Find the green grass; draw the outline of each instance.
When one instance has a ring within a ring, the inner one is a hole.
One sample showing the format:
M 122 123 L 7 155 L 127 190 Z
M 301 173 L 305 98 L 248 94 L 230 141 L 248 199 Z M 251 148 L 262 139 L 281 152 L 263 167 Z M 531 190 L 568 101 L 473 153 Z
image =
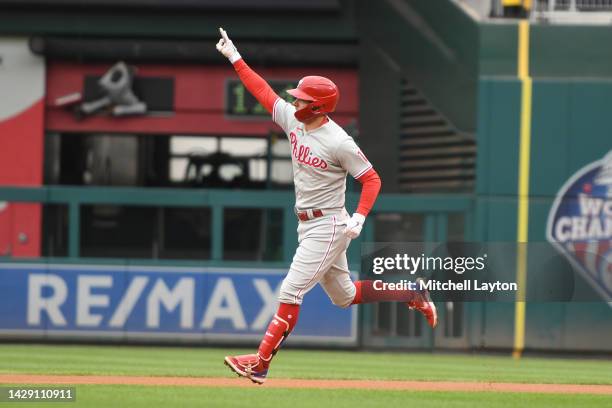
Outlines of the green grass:
M 83 408 L 122 407 L 138 408 L 171 407 L 235 407 L 264 408 L 289 406 L 293 408 L 330 406 L 343 408 L 414 406 L 419 408 L 438 407 L 470 408 L 476 406 L 497 407 L 610 407 L 610 395 L 574 395 L 478 392 L 433 392 L 312 389 L 276 389 L 257 386 L 238 388 L 102 385 L 78 385 L 76 403 L 52 403 L 53 407 Z M 402 353 L 382 353 L 370 352 L 283 350 L 276 358 L 270 375 L 277 378 L 290 378 L 465 381 L 596 384 L 612 384 L 612 360 L 599 360 L 527 358 L 517 361 L 507 357 Z M 38 345 L 0 345 L 0 373 L 123 375 L 213 377 L 235 377 L 222 365 L 223 355 L 249 352 L 253 350 L 205 348 Z M 2 407 L 24 407 L 24 403 L 1 403 Z
M 542 383 L 594 384 L 612 384 L 612 360 L 551 359 L 547 358 L 526 358 L 516 361 L 510 357 L 404 353 L 394 353 L 304 350 L 282 350 L 276 357 L 270 372 L 270 377 L 281 378 L 335 379 L 416 380 Z M 227 368 L 222 364 L 224 355 L 254 352 L 249 350 L 206 348 L 197 348 L 110 346 L 22 345 L 0 345 L 0 373 L 65 374 L 215 377 L 231 377 Z
M 610 407 L 610 396 L 600 395 L 513 394 L 485 392 L 479 393 L 447 392 L 413 392 L 391 391 L 291 389 L 268 389 L 256 386 L 252 388 L 149 387 L 143 386 L 111 386 L 103 385 L 95 386 L 83 385 L 76 388 L 76 403 L 53 403 L 49 406 L 56 408 L 81 408 L 116 407 L 144 408 L 161 407 L 179 407 L 183 408 L 196 407 L 238 407 L 259 408 L 288 407 L 294 408 L 309 407 L 359 408 L 378 407 L 414 407 L 423 408 L 436 407 L 469 408 L 477 406 L 502 408 L 519 406 L 532 408 L 547 407 L 563 408 L 568 407 Z M 32 404 L 14 403 L 2 403 L 2 408 L 34 406 Z

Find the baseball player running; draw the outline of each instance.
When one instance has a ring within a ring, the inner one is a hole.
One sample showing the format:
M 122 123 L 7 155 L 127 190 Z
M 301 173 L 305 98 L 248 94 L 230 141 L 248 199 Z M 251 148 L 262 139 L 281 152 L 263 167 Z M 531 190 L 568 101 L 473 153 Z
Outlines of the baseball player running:
M 335 110 L 339 97 L 339 90 L 331 80 L 318 76 L 306 76 L 300 80 L 297 88 L 287 91 L 296 101 L 289 103 L 280 98 L 266 82 L 246 64 L 225 31 L 220 27 L 221 38 L 215 48 L 233 64 L 240 79 L 248 90 L 272 115 L 272 120 L 282 128 L 290 141 L 296 200 L 295 210 L 299 223 L 297 231 L 299 244 L 288 272 L 281 285 L 278 310 L 269 325 L 256 354 L 225 356 L 225 363 L 232 371 L 259 384 L 264 383 L 273 357 L 296 325 L 303 298 L 317 283 L 321 284 L 335 306 L 345 308 L 355 304 L 388 301 L 403 302 L 422 313 L 432 328 L 437 325 L 437 311 L 427 291 L 391 290 L 374 290 L 372 281 L 352 281 L 349 273 L 346 251 L 351 240 L 359 236 L 366 218 L 372 208 L 380 189 L 381 181 L 371 164 L 350 136 L 327 115 Z M 361 196 L 355 213 L 351 217 L 344 208 L 347 172 L 362 184 Z

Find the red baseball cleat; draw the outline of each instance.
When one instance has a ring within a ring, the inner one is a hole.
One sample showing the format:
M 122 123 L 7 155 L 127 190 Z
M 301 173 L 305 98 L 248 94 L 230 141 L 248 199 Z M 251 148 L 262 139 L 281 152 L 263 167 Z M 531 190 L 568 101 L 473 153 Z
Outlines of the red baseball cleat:
M 418 295 L 418 299 L 406 303 L 409 308 L 417 310 L 423 314 L 431 328 L 435 328 L 437 324 L 437 310 L 435 304 L 431 300 L 428 289 L 423 288 L 415 291 Z M 417 281 L 424 281 L 420 277 Z
M 240 376 L 247 378 L 258 384 L 262 384 L 265 382 L 268 370 L 267 368 L 264 368 L 263 362 L 257 354 L 250 354 L 248 355 L 230 356 L 226 356 L 224 362 L 231 370 Z

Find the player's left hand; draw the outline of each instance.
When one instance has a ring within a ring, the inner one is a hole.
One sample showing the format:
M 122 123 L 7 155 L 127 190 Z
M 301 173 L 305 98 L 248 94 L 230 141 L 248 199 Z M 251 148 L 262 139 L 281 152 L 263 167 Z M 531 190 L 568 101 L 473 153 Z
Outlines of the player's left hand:
M 360 234 L 366 217 L 358 213 L 354 213 L 350 219 L 349 219 L 343 232 L 348 238 L 353 239 L 357 238 Z

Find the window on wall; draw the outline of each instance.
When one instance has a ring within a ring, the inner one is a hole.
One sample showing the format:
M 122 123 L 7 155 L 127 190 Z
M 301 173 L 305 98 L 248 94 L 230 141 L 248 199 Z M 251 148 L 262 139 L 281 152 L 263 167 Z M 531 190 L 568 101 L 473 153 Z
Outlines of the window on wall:
M 292 181 L 292 169 L 287 139 L 273 136 L 266 139 L 247 137 L 228 138 L 208 136 L 106 134 L 72 134 L 50 133 L 46 136 L 45 157 L 45 184 L 101 187 L 211 189 L 290 189 Z M 209 207 L 154 206 L 136 206 L 110 203 L 102 205 L 91 203 L 80 207 L 80 256 L 88 257 L 133 258 L 148 259 L 210 259 L 213 238 L 211 234 L 212 212 Z M 224 214 L 224 260 L 282 260 L 282 212 L 278 210 L 226 208 Z M 67 205 L 43 207 L 44 230 L 41 245 L 44 256 L 67 256 L 69 209 Z
M 375 240 L 378 242 L 421 242 L 424 238 L 424 222 L 425 218 L 424 214 L 394 213 L 381 213 L 375 215 Z
M 160 258 L 167 259 L 210 259 L 211 249 L 211 212 L 210 208 L 165 207 L 161 210 L 159 222 L 159 231 L 158 233 Z
M 42 207 L 43 215 L 42 232 L 41 255 L 45 257 L 64 257 L 68 256 L 68 206 L 64 204 L 47 204 Z
M 442 315 L 443 315 L 442 323 L 444 328 L 444 337 L 457 338 L 463 336 L 464 332 L 464 320 L 465 310 L 463 302 L 455 301 L 448 301 L 444 303 Z M 465 241 L 465 213 L 449 213 L 447 221 L 447 240 L 448 242 L 447 249 L 452 255 L 457 256 L 461 255 L 461 242 Z
M 447 228 L 447 241 L 452 242 L 458 242 L 465 241 L 465 215 L 462 213 L 449 213 L 448 217 Z
M 80 253 L 82 257 L 105 258 L 173 259 L 194 259 L 203 260 L 210 259 L 211 247 L 210 224 L 211 212 L 209 208 L 155 207 L 104 205 L 86 205 L 81 207 L 81 232 Z M 47 256 L 66 256 L 65 242 Z M 61 214 L 65 221 L 67 215 L 65 211 Z
M 224 245 L 223 260 L 252 260 L 281 261 L 283 257 L 282 239 L 283 235 L 283 214 L 281 209 L 254 209 L 226 208 L 224 214 Z
M 82 257 L 110 258 L 159 258 L 160 244 L 158 238 L 158 224 L 152 221 L 156 218 L 158 209 L 153 207 L 105 205 L 82 205 L 81 210 L 81 232 L 80 253 Z
M 175 136 L 170 137 L 170 153 L 169 168 L 170 180 L 175 183 L 179 183 L 185 181 L 189 166 L 190 156 L 203 156 L 211 154 L 218 151 L 219 139 L 215 138 L 205 137 Z
M 172 136 L 170 144 L 170 178 L 173 183 L 207 186 L 217 188 L 231 187 L 248 188 L 268 188 L 288 186 L 292 183 L 292 170 L 289 152 L 289 144 L 285 138 L 281 139 L 274 137 L 268 139 L 242 138 L 195 137 L 189 136 Z
M 153 187 L 169 187 L 167 167 L 169 138 L 164 136 L 150 135 L 92 133 L 88 134 L 62 133 L 48 133 L 45 142 L 45 165 L 44 182 L 48 185 Z
M 81 207 L 81 232 L 80 255 L 84 257 L 118 258 L 181 259 L 195 259 L 204 260 L 210 258 L 211 242 L 210 230 L 211 212 L 209 208 L 164 207 L 104 206 L 87 205 Z M 68 257 L 68 209 L 66 205 L 45 205 L 43 209 L 45 216 L 43 224 L 43 243 L 41 251 L 43 257 Z
M 444 337 L 461 337 L 464 333 L 464 315 L 465 310 L 463 302 L 449 302 L 444 303 L 443 321 L 444 333 Z
M 423 319 L 421 313 L 408 309 L 404 303 L 395 303 L 392 305 L 396 308 L 397 330 L 397 335 L 405 337 L 420 337 L 422 334 Z
M 117 258 L 205 260 L 211 259 L 212 237 L 211 233 L 212 213 L 210 207 L 168 207 L 109 205 L 81 205 L 79 256 L 98 258 Z M 282 237 L 283 225 L 282 211 L 277 209 L 251 209 L 229 208 L 224 211 L 223 260 L 268 261 L 281 261 L 283 257 Z M 42 255 L 49 257 L 68 257 L 68 207 L 64 205 L 45 205 L 43 209 L 44 218 L 43 229 Z
M 122 186 L 208 188 L 285 189 L 291 189 L 292 171 L 288 140 L 283 136 L 271 135 L 267 138 L 167 135 L 102 134 L 73 134 L 49 133 L 46 138 L 45 153 L 45 184 L 107 186 Z
M 81 231 L 80 254 L 84 257 L 107 258 L 121 258 L 207 260 L 211 258 L 212 238 L 211 231 L 212 213 L 209 207 L 155 207 L 100 205 L 86 205 L 81 207 Z M 280 209 L 253 209 L 229 208 L 224 211 L 223 260 L 264 261 L 279 261 L 283 259 L 282 244 L 283 217 Z M 66 243 L 55 248 L 55 254 L 66 256 Z M 62 211 L 63 221 L 58 224 L 65 225 L 67 211 Z M 48 229 L 57 235 L 64 231 L 55 226 L 55 230 Z
M 404 303 L 376 303 L 372 306 L 374 319 L 373 330 L 373 335 L 419 338 L 422 334 L 422 322 L 417 312 L 408 309 Z M 402 243 L 413 242 L 422 242 L 424 238 L 425 214 L 395 213 L 380 213 L 374 215 L 374 237 L 376 242 Z M 404 277 L 394 271 L 386 272 L 387 276 L 399 279 Z

